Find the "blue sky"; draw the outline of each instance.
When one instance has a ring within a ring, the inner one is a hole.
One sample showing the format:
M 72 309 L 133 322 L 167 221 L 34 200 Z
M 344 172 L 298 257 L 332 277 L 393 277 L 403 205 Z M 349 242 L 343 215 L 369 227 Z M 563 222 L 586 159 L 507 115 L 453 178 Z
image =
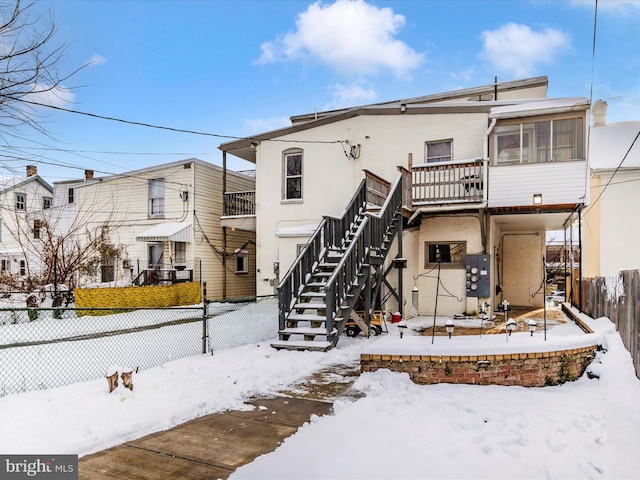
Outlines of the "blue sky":
M 25 128 L 2 137 L 23 160 L 0 162 L 0 176 L 23 175 L 25 164 L 37 164 L 39 174 L 49 182 L 82 177 L 85 167 L 102 176 L 192 157 L 222 165 L 218 145 L 232 137 L 242 137 L 285 126 L 292 115 L 361 104 L 393 100 L 492 83 L 495 76 L 502 81 L 545 75 L 549 77 L 549 97 L 578 96 L 609 101 L 608 121 L 640 120 L 640 1 L 598 1 L 595 64 L 592 60 L 595 1 L 340 1 L 336 2 L 282 1 L 121 1 L 39 0 L 35 8 L 52 11 L 58 28 L 57 41 L 69 44 L 60 70 L 67 72 L 92 62 L 65 83 L 58 106 L 83 112 L 142 123 L 213 134 L 209 136 L 150 128 L 44 108 L 48 137 Z M 229 158 L 229 168 L 252 168 L 251 164 Z

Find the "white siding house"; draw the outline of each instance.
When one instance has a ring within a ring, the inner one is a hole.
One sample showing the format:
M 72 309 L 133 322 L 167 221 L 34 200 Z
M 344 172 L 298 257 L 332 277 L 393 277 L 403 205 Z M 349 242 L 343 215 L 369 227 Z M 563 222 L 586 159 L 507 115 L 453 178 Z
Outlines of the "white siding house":
M 640 146 L 637 138 L 640 133 L 640 121 L 634 121 L 606 124 L 606 102 L 599 101 L 594 104 L 594 120 L 590 132 L 590 148 L 589 152 L 591 179 L 591 204 L 585 212 L 582 233 L 584 258 L 583 277 L 608 276 L 616 276 L 620 271 L 640 269 L 640 226 L 638 211 L 638 185 L 640 181 Z
M 560 229 L 586 202 L 587 167 L 585 149 L 587 98 L 546 99 L 547 77 L 538 77 L 427 96 L 294 117 L 289 127 L 220 145 L 222 151 L 256 163 L 257 294 L 272 294 L 280 284 L 281 313 L 304 309 L 282 303 L 282 294 L 309 250 L 314 250 L 312 243 L 299 255 L 317 226 L 332 222 L 329 217 L 344 218 L 361 183 L 365 178 L 367 195 L 392 195 L 397 181 L 402 183 L 402 225 L 392 227 L 393 245 L 383 246 L 385 267 L 370 278 L 377 284 L 383 271 L 389 282 L 376 293 L 385 300 L 385 309 L 411 315 L 437 314 L 475 313 L 486 300 L 494 307 L 504 301 L 527 307 L 542 306 L 544 297 L 544 272 L 545 230 Z M 293 295 L 299 290 L 313 299 L 321 295 L 294 282 Z M 317 261 L 308 263 L 313 269 L 327 260 L 321 250 Z M 334 240 L 327 242 L 325 229 L 325 250 L 338 250 Z M 298 332 L 281 330 L 283 340 Z M 355 230 L 363 217 L 346 227 Z M 384 212 L 386 207 L 378 202 L 374 210 Z M 348 294 L 336 301 L 350 302 Z M 367 260 L 357 268 L 370 268 Z
M 91 174 L 86 175 L 84 180 L 55 183 L 56 205 L 62 228 L 76 228 L 79 242 L 86 243 L 89 236 L 103 235 L 112 248 L 83 268 L 82 283 L 116 285 L 162 283 L 191 280 L 206 282 L 208 299 L 250 297 L 255 295 L 255 236 L 253 232 L 239 230 L 225 237 L 221 225 L 223 199 L 222 186 L 223 176 L 234 191 L 254 190 L 254 178 L 234 172 L 225 172 L 219 167 L 194 158 L 105 177 L 95 177 Z
M 27 287 L 28 277 L 40 275 L 43 271 L 44 265 L 42 261 L 40 235 L 53 205 L 53 188 L 37 174 L 37 168 L 33 166 L 26 166 L 26 177 L 0 179 L 0 208 L 1 212 L 0 231 L 0 276 L 11 276 L 15 282 L 22 283 Z

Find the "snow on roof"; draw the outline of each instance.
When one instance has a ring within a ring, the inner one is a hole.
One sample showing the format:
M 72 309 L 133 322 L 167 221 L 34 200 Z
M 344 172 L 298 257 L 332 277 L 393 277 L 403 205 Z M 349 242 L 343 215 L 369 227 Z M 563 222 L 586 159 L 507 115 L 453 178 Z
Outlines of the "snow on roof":
M 190 228 L 191 224 L 187 222 L 183 222 L 179 223 L 175 222 L 166 222 L 153 226 L 136 237 L 136 241 L 171 241 L 190 242 Z
M 629 150 L 628 155 L 622 164 L 622 168 L 627 167 L 640 167 L 640 146 L 637 141 L 629 151 L 634 140 L 640 130 L 640 121 L 630 121 L 592 127 L 590 131 L 589 148 L 589 153 L 590 165 L 592 169 L 613 169 L 618 167 Z
M 567 97 L 563 98 L 533 100 L 507 106 L 495 107 L 490 110 L 490 118 L 510 118 L 531 115 L 538 115 L 552 111 L 586 110 L 589 106 L 589 100 L 584 97 Z

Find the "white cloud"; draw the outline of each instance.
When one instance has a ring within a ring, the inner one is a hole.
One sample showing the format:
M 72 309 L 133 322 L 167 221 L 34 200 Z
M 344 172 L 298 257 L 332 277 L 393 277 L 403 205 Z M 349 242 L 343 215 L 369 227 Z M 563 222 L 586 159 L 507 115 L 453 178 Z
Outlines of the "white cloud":
M 71 90 L 62 86 L 58 86 L 53 88 L 43 85 L 34 84 L 31 91 L 34 92 L 26 96 L 28 100 L 47 105 L 57 107 L 64 107 L 69 104 L 74 102 L 75 96 Z
M 466 83 L 470 82 L 473 78 L 475 74 L 475 69 L 474 67 L 470 67 L 469 69 L 463 71 L 457 72 L 452 72 L 451 75 L 452 78 L 457 81 L 462 81 Z
M 424 54 L 416 52 L 405 43 L 395 38 L 405 23 L 405 17 L 399 14 L 395 14 L 391 8 L 379 8 L 369 4 L 362 0 L 339 0 L 331 4 L 325 4 L 320 1 L 311 4 L 296 20 L 296 30 L 274 40 L 261 45 L 262 55 L 257 62 L 263 64 L 279 61 L 293 61 L 303 59 L 324 63 L 344 75 L 359 76 L 374 74 L 383 69 L 391 70 L 397 76 L 407 75 L 424 61 Z
M 568 34 L 561 31 L 549 28 L 536 32 L 526 25 L 508 23 L 495 30 L 482 32 L 484 44 L 481 56 L 485 58 L 499 71 L 513 74 L 517 77 L 524 77 L 529 76 L 537 69 L 538 65 L 548 65 L 553 63 L 558 56 L 570 46 L 571 40 Z
M 94 53 L 87 63 L 87 65 L 91 66 L 95 66 L 103 64 L 107 62 L 106 58 L 100 55 Z
M 370 103 L 377 98 L 377 94 L 372 88 L 364 86 L 360 84 L 343 85 L 338 83 L 330 87 L 333 93 L 332 97 L 332 101 L 324 106 L 324 110 L 329 110 L 343 108 L 366 103 Z
M 287 117 L 270 117 L 272 118 L 260 119 L 247 119 L 245 122 L 248 127 L 252 133 L 258 133 L 270 131 L 286 127 L 291 125 L 290 119 Z

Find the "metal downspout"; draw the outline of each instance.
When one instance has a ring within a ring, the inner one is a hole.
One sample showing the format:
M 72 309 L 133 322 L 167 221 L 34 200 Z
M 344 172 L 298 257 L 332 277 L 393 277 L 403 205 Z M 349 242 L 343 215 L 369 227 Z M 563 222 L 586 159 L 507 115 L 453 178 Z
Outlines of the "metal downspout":
M 227 299 L 227 274 L 226 263 L 227 241 L 227 227 L 222 227 L 223 244 L 222 265 L 222 298 Z M 226 211 L 226 196 L 225 198 L 227 179 L 227 162 L 226 151 L 223 151 L 222 159 L 223 161 L 222 188 L 222 215 L 225 215 Z

